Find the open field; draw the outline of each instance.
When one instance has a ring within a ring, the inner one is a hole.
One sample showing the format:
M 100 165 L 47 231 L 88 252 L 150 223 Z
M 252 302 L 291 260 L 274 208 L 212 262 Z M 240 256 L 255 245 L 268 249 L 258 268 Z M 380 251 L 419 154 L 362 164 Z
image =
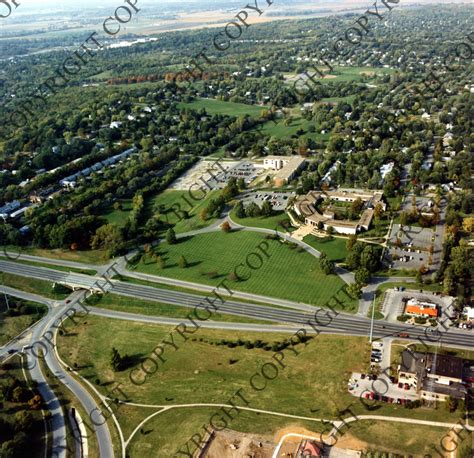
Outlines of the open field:
M 105 251 L 101 250 L 88 250 L 84 251 L 78 250 L 54 249 L 45 249 L 28 247 L 6 246 L 5 249 L 9 251 L 21 253 L 48 258 L 65 260 L 93 264 L 105 264 L 109 259 Z
M 162 220 L 167 222 L 172 225 L 177 233 L 190 231 L 204 228 L 216 221 L 213 217 L 203 222 L 199 217 L 200 211 L 208 205 L 210 200 L 217 197 L 220 192 L 216 191 L 209 192 L 200 200 L 193 200 L 190 196 L 188 191 L 168 190 L 150 199 L 147 205 L 148 213 L 151 214 L 158 209 Z M 183 215 L 182 211 L 188 212 L 188 218 Z
M 298 137 L 302 134 L 298 131 L 303 131 L 302 135 L 316 141 L 328 141 L 330 137 L 330 133 L 323 134 L 316 132 L 309 132 L 308 129 L 311 123 L 303 117 L 299 116 L 292 119 L 287 126 L 284 118 L 278 119 L 276 123 L 272 121 L 267 121 L 261 129 L 262 133 L 271 137 L 275 137 L 279 139 L 289 138 L 293 136 Z
M 279 223 L 283 221 L 289 221 L 289 217 L 283 212 L 277 212 L 279 213 L 269 217 L 251 217 L 239 218 L 236 216 L 234 210 L 230 214 L 231 219 L 236 223 L 244 226 L 251 227 L 256 227 L 269 229 L 276 230 L 280 233 L 284 233 L 285 230 Z M 290 226 L 289 231 L 294 230 L 294 228 Z
M 53 283 L 44 280 L 40 280 L 8 273 L 2 273 L 3 285 L 18 289 L 30 293 L 57 300 L 65 299 L 70 294 L 64 293 L 57 293 L 52 290 Z
M 26 305 L 30 305 L 34 307 L 36 306 L 38 313 L 13 316 L 8 316 L 5 314 L 5 310 L 2 305 L 0 312 L 0 346 L 4 345 L 41 318 L 41 317 L 47 313 L 47 307 L 42 304 L 38 304 L 27 301 L 22 301 Z
M 133 384 L 129 377 L 133 369 L 132 377 L 138 382 L 143 382 L 140 362 L 147 368 L 156 367 L 147 359 L 153 350 L 171 330 L 167 327 L 113 320 L 95 316 L 90 316 L 76 326 L 74 334 L 58 336 L 58 351 L 69 366 L 77 365 L 77 370 L 105 394 L 112 383 L 120 383 L 124 393 L 131 402 L 167 406 L 201 403 L 226 403 L 237 390 L 241 389 L 251 408 L 316 418 L 336 418 L 339 412 L 349 409 L 356 414 L 387 415 L 441 421 L 456 421 L 459 412 L 450 414 L 442 404 L 437 410 L 422 407 L 410 410 L 398 405 L 377 403 L 369 411 L 362 402 L 347 391 L 347 381 L 352 371 L 365 370 L 369 356 L 369 346 L 366 338 L 345 336 L 321 335 L 295 347 L 297 356 L 290 349 L 283 350 L 285 367 L 259 392 L 250 385 L 250 378 L 266 364 L 272 361 L 274 352 L 258 348 L 248 349 L 244 346 L 231 347 L 222 344 L 222 339 L 238 340 L 254 342 L 260 339 L 269 344 L 276 341 L 284 341 L 289 335 L 234 331 L 230 337 L 227 331 L 200 329 L 185 342 L 179 336 L 175 337 L 176 350 L 170 348 L 164 353 L 165 363 L 159 362 L 158 369 L 149 369 L 150 374 L 142 384 Z M 110 365 L 110 353 L 113 346 L 122 356 L 128 355 L 129 366 L 122 371 L 114 372 Z M 126 418 L 127 430 L 133 429 Z M 254 378 L 255 386 L 259 387 L 258 380 Z M 286 419 L 288 425 L 293 420 Z M 98 378 L 102 386 L 97 385 Z
M 262 234 L 246 231 L 236 231 L 226 233 L 218 232 L 201 234 L 181 240 L 178 244 L 171 246 L 164 242 L 157 247 L 158 253 L 165 262 L 165 268 L 160 268 L 155 262 L 148 264 L 141 261 L 136 266 L 137 271 L 195 282 L 216 285 L 229 276 L 239 264 L 246 262 L 247 256 L 256 251 L 261 256 L 266 256 L 257 248 L 259 244 L 264 247 L 268 246 L 268 257 L 263 262 L 260 269 L 251 271 L 248 266 L 238 269 L 242 278 L 247 278 L 251 272 L 250 278 L 241 281 L 229 280 L 229 287 L 236 290 L 317 305 L 324 305 L 343 284 L 342 280 L 336 275 L 325 275 L 321 270 L 317 259 L 303 250 L 289 244 L 278 241 L 266 239 Z M 356 300 L 347 300 L 345 311 L 355 311 L 357 307 Z M 182 268 L 177 265 L 181 255 L 186 259 L 188 267 Z M 261 263 L 255 255 L 249 257 L 251 265 L 253 260 Z M 208 277 L 210 272 L 215 273 L 214 278 Z
M 111 224 L 114 224 L 120 227 L 124 226 L 128 218 L 130 212 L 132 208 L 132 203 L 131 199 L 121 199 L 117 201 L 122 205 L 122 209 L 114 209 L 111 205 L 111 207 L 107 213 L 103 215 L 106 220 Z
M 175 318 L 186 318 L 192 310 L 192 308 L 186 307 L 182 307 L 169 304 L 160 303 L 111 294 L 107 294 L 100 297 L 97 301 L 88 300 L 88 304 L 98 307 L 110 310 L 116 310 L 121 312 L 134 313 L 145 315 Z M 243 323 L 270 324 L 276 324 L 273 322 L 242 317 L 235 315 L 231 315 L 215 312 L 210 319 L 214 321 L 236 322 Z
M 351 424 L 347 434 L 355 438 L 363 441 L 369 444 L 367 451 L 390 452 L 400 454 L 413 455 L 414 457 L 437 456 L 434 446 L 441 450 L 440 440 L 448 433 L 448 429 L 443 428 L 410 424 L 368 421 L 360 421 Z
M 316 72 L 309 71 L 310 74 L 316 73 L 314 77 L 320 84 L 328 84 L 341 81 L 361 81 L 365 78 L 377 75 L 390 74 L 394 72 L 395 69 L 371 67 L 347 67 L 337 66 L 331 71 L 326 67 L 318 67 L 325 75 L 324 79 Z M 284 75 L 287 82 L 292 82 L 297 80 L 301 76 L 293 73 L 292 73 L 288 73 Z
M 182 102 L 177 105 L 181 108 L 187 108 L 197 110 L 205 109 L 208 114 L 219 114 L 239 117 L 240 116 L 249 115 L 253 117 L 258 117 L 262 111 L 269 108 L 269 107 L 224 101 L 213 99 L 206 99 L 202 98 L 189 103 Z
M 322 238 L 316 237 L 312 235 L 308 235 L 302 240 L 317 250 L 326 254 L 331 261 L 338 262 L 344 262 L 347 256 L 346 239 L 334 237 L 328 237 Z

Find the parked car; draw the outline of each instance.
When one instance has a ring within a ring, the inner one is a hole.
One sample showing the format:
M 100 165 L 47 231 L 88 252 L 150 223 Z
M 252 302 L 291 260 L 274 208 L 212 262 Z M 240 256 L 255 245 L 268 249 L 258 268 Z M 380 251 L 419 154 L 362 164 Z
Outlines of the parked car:
M 404 388 L 405 390 L 409 390 L 410 387 L 408 383 L 405 383 Z
M 398 388 L 403 388 L 403 383 L 401 382 L 398 383 Z

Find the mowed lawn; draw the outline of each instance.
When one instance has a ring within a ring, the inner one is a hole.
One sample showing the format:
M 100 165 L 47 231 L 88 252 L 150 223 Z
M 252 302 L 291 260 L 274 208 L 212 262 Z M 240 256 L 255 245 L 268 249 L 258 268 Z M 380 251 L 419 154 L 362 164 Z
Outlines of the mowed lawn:
M 188 103 L 182 102 L 177 105 L 181 108 L 189 108 L 195 110 L 200 110 L 204 108 L 208 114 L 219 114 L 239 117 L 240 116 L 249 115 L 254 117 L 258 117 L 264 109 L 268 111 L 269 107 L 239 103 L 232 102 L 213 99 L 208 99 L 202 98 Z
M 302 240 L 317 250 L 326 254 L 331 261 L 338 262 L 344 262 L 347 256 L 348 252 L 346 246 L 346 239 L 344 239 L 333 237 L 326 237 L 324 238 L 316 237 L 312 235 L 308 235 Z
M 250 217 L 238 218 L 233 210 L 230 215 L 231 218 L 234 222 L 243 226 L 252 227 L 264 228 L 278 231 L 280 233 L 286 232 L 286 229 L 279 224 L 282 222 L 290 222 L 289 218 L 285 212 L 278 212 L 272 216 L 266 217 Z M 290 226 L 288 230 L 293 232 L 294 228 Z
M 239 264 L 244 263 L 244 267 L 240 267 L 237 273 L 246 278 L 251 271 L 251 276 L 246 280 L 237 281 L 229 279 L 227 283 L 231 289 L 272 297 L 323 306 L 344 283 L 337 275 L 325 275 L 320 269 L 318 259 L 299 248 L 277 240 L 268 240 L 263 234 L 247 231 L 234 231 L 229 233 L 217 232 L 201 234 L 181 240 L 175 245 L 169 245 L 164 242 L 158 246 L 158 253 L 165 261 L 165 267 L 161 269 L 155 261 L 141 260 L 135 268 L 141 272 L 186 280 L 192 282 L 216 285 L 229 276 Z M 348 299 L 344 311 L 355 311 L 356 301 Z M 183 268 L 178 266 L 178 261 L 181 256 L 185 257 L 189 267 Z M 259 269 L 253 270 L 246 266 L 247 261 L 254 266 L 262 265 Z M 258 247 L 260 244 L 268 253 L 268 259 Z M 214 272 L 215 278 L 210 278 L 209 272 Z M 259 255 L 263 261 L 259 260 Z
M 147 204 L 147 211 L 150 216 L 158 210 L 161 216 L 161 220 L 173 225 L 174 229 L 177 233 L 190 231 L 204 228 L 215 222 L 215 218 L 211 218 L 203 222 L 199 216 L 202 209 L 206 208 L 211 199 L 218 197 L 219 191 L 209 191 L 201 200 L 193 200 L 190 196 L 188 191 L 168 190 L 152 198 Z M 200 197 L 202 193 L 196 193 L 196 197 Z M 181 212 L 184 211 L 188 213 L 187 217 Z
M 329 141 L 330 133 L 323 134 L 316 132 L 309 132 L 308 130 L 311 122 L 299 116 L 300 117 L 293 118 L 287 126 L 284 119 L 279 119 L 276 123 L 272 121 L 268 121 L 262 126 L 261 132 L 266 135 L 280 139 L 289 138 L 293 136 L 302 136 L 296 133 L 302 129 L 304 132 L 304 136 L 315 141 Z

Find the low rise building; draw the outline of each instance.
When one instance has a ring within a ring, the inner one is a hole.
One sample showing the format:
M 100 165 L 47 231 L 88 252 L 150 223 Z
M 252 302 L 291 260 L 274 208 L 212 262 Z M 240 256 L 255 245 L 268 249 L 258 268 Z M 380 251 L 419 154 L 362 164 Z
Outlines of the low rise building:
M 267 156 L 264 160 L 264 167 L 272 169 L 279 172 L 274 177 L 275 186 L 282 186 L 295 178 L 300 171 L 306 166 L 306 160 L 299 156 Z
M 416 298 L 412 298 L 407 301 L 405 311 L 406 314 L 418 317 L 431 318 L 438 318 L 439 312 L 437 304 L 426 302 L 418 301 Z
M 468 392 L 467 383 L 465 379 L 466 369 L 471 361 L 454 356 L 405 350 L 401 356 L 401 365 L 399 366 L 398 375 L 400 381 L 413 384 L 423 399 L 445 401 L 449 397 L 465 400 Z

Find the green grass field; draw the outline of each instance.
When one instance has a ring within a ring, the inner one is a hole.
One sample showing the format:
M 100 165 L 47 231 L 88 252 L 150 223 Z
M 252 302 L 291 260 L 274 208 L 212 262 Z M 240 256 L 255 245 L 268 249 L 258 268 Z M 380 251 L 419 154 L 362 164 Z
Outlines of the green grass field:
M 181 233 L 204 228 L 215 222 L 215 218 L 211 218 L 203 222 L 199 217 L 200 211 L 208 205 L 210 200 L 217 197 L 220 193 L 217 191 L 212 191 L 207 194 L 200 200 L 193 200 L 189 195 L 188 191 L 168 190 L 150 199 L 147 205 L 147 211 L 149 215 L 153 214 L 153 210 L 159 206 L 163 209 L 159 211 L 162 215 L 161 219 L 173 225 L 176 232 Z M 188 212 L 189 217 L 184 219 L 184 215 L 179 210 Z
M 132 208 L 132 203 L 131 199 L 120 199 L 119 201 L 122 205 L 122 209 L 115 209 L 111 206 L 108 212 L 102 216 L 111 224 L 114 224 L 120 227 L 124 226 L 129 216 L 129 214 Z
M 181 241 L 175 245 L 162 244 L 158 247 L 160 256 L 166 261 L 165 268 L 161 269 L 156 263 L 147 264 L 142 261 L 136 266 L 136 270 L 146 273 L 165 276 L 200 283 L 215 285 L 232 273 L 235 267 L 241 263 L 245 263 L 248 255 L 256 250 L 259 244 L 268 245 L 269 256 L 260 269 L 252 271 L 251 277 L 245 281 L 228 281 L 231 289 L 317 305 L 324 305 L 343 284 L 337 275 L 325 275 L 320 269 L 318 259 L 299 248 L 291 249 L 289 244 L 267 239 L 262 234 L 246 231 L 235 231 L 227 234 L 219 231 L 194 236 Z M 346 302 L 345 311 L 354 312 L 357 308 L 356 300 Z M 177 263 L 180 256 L 184 256 L 188 264 L 186 268 L 179 267 Z M 246 278 L 251 270 L 247 267 L 239 272 Z M 212 279 L 207 276 L 208 272 L 217 272 L 217 277 Z M 259 262 L 255 255 L 251 255 L 250 262 Z M 257 251 L 261 257 L 265 255 Z
M 328 84 L 341 81 L 361 81 L 366 77 L 377 75 L 390 74 L 395 70 L 387 68 L 365 67 L 340 67 L 334 67 L 334 71 L 329 71 L 329 69 L 325 67 L 318 67 L 326 74 L 331 76 L 322 79 L 318 73 L 316 73 L 315 78 L 320 84 Z M 293 84 L 293 81 L 300 76 L 293 73 L 288 73 L 284 75 L 287 80 L 287 82 Z M 310 71 L 310 74 L 315 73 Z
M 311 123 L 300 116 L 292 118 L 291 122 L 287 126 L 285 123 L 285 119 L 278 119 L 276 123 L 272 121 L 267 121 L 261 129 L 261 132 L 266 135 L 275 137 L 279 139 L 288 138 L 294 136 L 301 136 L 296 133 L 300 130 L 304 131 L 304 136 L 315 141 L 328 141 L 330 137 L 330 133 L 323 134 L 316 132 L 309 132 L 308 129 Z
M 59 300 L 65 299 L 70 294 L 62 293 L 57 293 L 52 290 L 53 283 L 47 281 L 6 273 L 2 273 L 2 280 L 4 285 L 9 287 L 18 289 L 22 291 L 39 295 L 48 298 Z
M 225 403 L 237 390 L 242 389 L 249 404 L 253 408 L 316 418 L 336 418 L 340 411 L 351 407 L 353 413 L 368 414 L 367 410 L 357 397 L 352 396 L 347 389 L 347 382 L 352 371 L 366 371 L 370 352 L 368 341 L 366 337 L 340 336 L 323 334 L 295 347 L 297 356 L 290 349 L 283 350 L 285 366 L 264 389 L 257 391 L 249 383 L 250 378 L 265 364 L 272 361 L 273 352 L 258 348 L 246 349 L 243 345 L 232 348 L 225 345 L 215 345 L 225 339 L 256 342 L 257 338 L 269 343 L 286 340 L 291 335 L 285 334 L 199 329 L 195 334 L 190 334 L 186 342 L 177 335 L 174 340 L 179 349 L 168 349 L 163 355 L 166 361 L 141 384 L 137 386 L 131 382 L 129 376 L 131 370 L 139 367 L 163 339 L 169 336 L 171 328 L 104 318 L 90 315 L 74 327 L 74 334 L 58 336 L 58 351 L 67 364 L 75 368 L 104 394 L 113 383 L 121 383 L 123 391 L 133 402 L 168 406 L 193 403 Z M 453 421 L 458 418 L 459 412 L 451 414 L 441 405 L 438 410 L 422 407 L 410 410 L 398 405 L 381 403 L 371 414 L 426 419 L 437 421 Z M 117 372 L 113 371 L 110 364 L 110 354 L 113 346 L 122 355 L 129 355 L 131 363 L 127 369 Z M 141 373 L 135 370 L 133 375 L 137 381 Z M 147 361 L 144 366 L 149 368 L 151 363 Z
M 0 346 L 4 345 L 41 318 L 41 317 L 47 313 L 47 307 L 42 304 L 38 304 L 24 300 L 25 304 L 36 305 L 39 314 L 35 314 L 12 316 L 6 316 L 3 310 L 0 313 Z
M 175 318 L 185 318 L 191 313 L 193 309 L 188 307 L 184 307 L 151 301 L 147 301 L 128 297 L 111 294 L 107 294 L 102 296 L 98 302 L 91 302 L 91 305 L 105 309 L 137 314 Z M 215 321 L 219 321 L 245 323 L 268 324 L 278 324 L 273 322 L 242 317 L 235 315 L 231 315 L 214 312 L 210 320 Z
M 335 237 L 330 237 L 320 238 L 312 235 L 308 235 L 302 240 L 307 243 L 318 251 L 323 252 L 327 255 L 329 259 L 335 262 L 344 262 L 347 256 L 346 239 L 339 238 Z
M 45 249 L 29 247 L 21 247 L 21 251 L 18 246 L 6 246 L 5 248 L 9 251 L 43 257 L 48 258 L 73 261 L 91 264 L 105 264 L 109 259 L 105 251 L 101 250 L 79 250 L 55 249 Z
M 280 233 L 284 233 L 286 230 L 279 223 L 284 221 L 289 223 L 290 221 L 289 217 L 287 216 L 285 212 L 279 212 L 276 214 L 269 217 L 252 217 L 238 218 L 233 210 L 232 210 L 230 214 L 231 219 L 236 223 L 244 226 L 251 227 L 265 228 L 267 229 L 276 230 Z M 293 226 L 288 228 L 290 231 L 294 230 Z
M 219 114 L 233 116 L 242 116 L 247 114 L 253 117 L 259 117 L 262 111 L 269 108 L 269 107 L 230 102 L 213 99 L 204 99 L 202 98 L 189 103 L 178 103 L 178 107 L 183 108 L 189 108 L 195 110 L 200 110 L 204 108 L 208 114 Z
M 440 442 L 444 435 L 448 433 L 448 428 L 435 428 L 430 426 L 414 425 L 392 422 L 361 421 L 351 424 L 347 434 L 355 438 L 368 443 L 367 451 L 386 452 L 395 453 L 401 455 L 417 457 L 433 456 L 437 455 L 435 446 L 440 450 L 442 450 Z

